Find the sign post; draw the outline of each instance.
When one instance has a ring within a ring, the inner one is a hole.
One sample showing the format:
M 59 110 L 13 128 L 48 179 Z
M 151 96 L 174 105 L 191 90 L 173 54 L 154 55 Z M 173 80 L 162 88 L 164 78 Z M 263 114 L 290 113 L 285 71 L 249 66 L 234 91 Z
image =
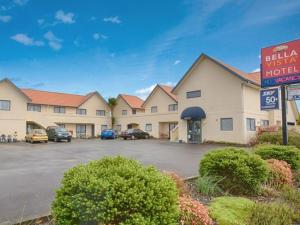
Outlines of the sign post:
M 300 39 L 264 48 L 261 49 L 261 86 L 264 88 L 270 87 L 281 86 L 282 125 L 282 130 L 283 144 L 286 145 L 288 144 L 287 117 L 286 102 L 287 95 L 286 94 L 286 85 L 291 84 L 295 84 L 300 83 Z

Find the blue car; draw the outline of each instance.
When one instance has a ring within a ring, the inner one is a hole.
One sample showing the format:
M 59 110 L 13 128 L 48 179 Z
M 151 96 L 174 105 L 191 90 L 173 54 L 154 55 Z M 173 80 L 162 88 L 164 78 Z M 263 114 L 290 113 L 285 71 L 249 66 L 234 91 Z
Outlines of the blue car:
M 115 130 L 111 129 L 106 129 L 102 131 L 100 136 L 102 140 L 103 139 L 114 139 L 118 137 L 117 132 Z

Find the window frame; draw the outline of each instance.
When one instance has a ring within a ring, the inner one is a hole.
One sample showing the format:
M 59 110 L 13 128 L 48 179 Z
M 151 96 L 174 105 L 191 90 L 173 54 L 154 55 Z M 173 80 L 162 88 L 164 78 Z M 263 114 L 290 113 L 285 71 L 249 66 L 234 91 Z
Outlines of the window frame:
M 152 114 L 153 113 L 157 113 L 158 111 L 158 107 L 156 106 L 151 106 L 150 110 Z M 154 109 L 156 110 L 153 110 Z
M 66 107 L 62 106 L 53 106 L 53 112 L 56 113 L 65 114 L 66 110 Z M 57 111 L 55 111 L 55 109 L 60 109 Z
M 104 110 L 96 110 L 96 116 L 106 116 L 106 111 Z M 102 112 L 103 112 L 103 113 L 102 114 Z
M 260 122 L 260 126 L 263 127 L 269 127 L 270 125 L 270 121 L 269 120 L 261 119 Z
M 4 102 L 8 103 L 8 108 L 1 108 L 0 106 L 0 110 L 5 111 L 11 111 L 11 102 L 12 101 L 8 100 L 1 99 L 0 102 Z
M 146 123 L 145 126 L 145 131 L 150 132 L 152 132 L 152 123 Z M 149 127 L 150 127 L 150 128 L 149 129 Z
M 186 92 L 186 97 L 187 99 L 194 98 L 198 98 L 202 96 L 202 94 L 201 90 L 193 90 L 195 91 L 190 91 Z
M 226 118 L 220 118 L 220 130 L 223 131 L 233 131 L 234 130 L 234 126 L 233 119 L 232 117 L 228 117 Z M 231 129 L 225 129 L 224 126 L 223 122 L 227 120 L 231 120 Z
M 127 110 L 122 110 L 122 116 L 127 116 L 127 112 L 128 114 Z
M 169 104 L 168 107 L 168 111 L 171 112 L 178 111 L 178 104 Z
M 135 115 L 137 114 L 137 110 L 136 109 L 132 109 L 132 114 Z
M 246 118 L 246 125 L 247 131 L 252 131 L 250 132 L 256 131 L 256 119 L 254 118 Z M 251 126 L 254 125 L 254 127 Z M 249 125 L 248 123 L 249 121 Z
M 76 115 L 87 115 L 87 110 L 83 108 L 76 108 Z M 82 113 L 83 112 L 85 113 Z
M 28 103 L 27 106 L 27 111 L 34 112 L 41 112 L 41 105 L 40 104 L 36 104 Z M 36 109 L 37 106 L 39 108 L 39 110 L 29 110 L 30 107 L 33 107 L 33 109 Z

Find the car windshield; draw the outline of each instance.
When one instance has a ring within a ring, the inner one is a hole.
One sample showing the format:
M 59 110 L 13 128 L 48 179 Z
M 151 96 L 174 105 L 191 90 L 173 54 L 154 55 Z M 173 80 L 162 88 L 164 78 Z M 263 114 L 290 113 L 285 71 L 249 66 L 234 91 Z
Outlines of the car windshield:
M 58 132 L 69 132 L 64 128 L 59 127 L 59 128 L 54 129 Z
M 41 129 L 34 129 L 33 132 L 33 134 L 40 134 L 45 135 L 46 134 L 45 130 Z
M 103 132 L 113 132 L 113 130 L 109 129 L 105 129 L 107 130 L 103 130 Z
M 134 129 L 129 129 L 128 128 L 127 133 L 133 133 L 134 131 Z

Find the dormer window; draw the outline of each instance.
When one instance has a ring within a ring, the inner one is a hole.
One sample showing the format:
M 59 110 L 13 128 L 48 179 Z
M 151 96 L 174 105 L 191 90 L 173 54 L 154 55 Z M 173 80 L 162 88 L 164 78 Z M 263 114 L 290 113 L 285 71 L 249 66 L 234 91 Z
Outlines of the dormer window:
M 157 106 L 152 106 L 151 109 L 151 113 L 156 113 L 158 111 Z

